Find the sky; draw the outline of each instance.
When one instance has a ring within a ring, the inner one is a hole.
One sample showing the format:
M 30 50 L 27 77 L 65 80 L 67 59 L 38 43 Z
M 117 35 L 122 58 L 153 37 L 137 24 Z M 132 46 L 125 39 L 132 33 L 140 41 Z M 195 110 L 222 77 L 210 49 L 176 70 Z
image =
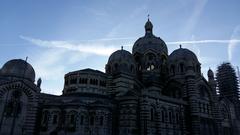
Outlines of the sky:
M 105 0 L 103 1 L 97 0 L 1 0 L 0 1 L 0 68 L 8 61 L 12 59 L 26 59 L 28 56 L 28 62 L 34 67 L 36 74 L 36 81 L 40 76 L 42 79 L 42 92 L 60 95 L 62 93 L 64 82 L 64 75 L 69 72 L 86 68 L 91 68 L 103 71 L 111 53 L 119 49 L 123 46 L 125 50 L 132 51 L 132 47 L 135 41 L 145 34 L 144 25 L 146 23 L 148 14 L 153 25 L 153 33 L 164 40 L 168 46 L 169 54 L 174 50 L 179 48 L 179 43 L 184 48 L 188 48 L 196 54 L 201 64 L 202 71 L 205 77 L 209 67 L 215 72 L 217 67 L 224 62 L 231 62 L 234 67 L 240 66 L 240 1 L 238 0 Z

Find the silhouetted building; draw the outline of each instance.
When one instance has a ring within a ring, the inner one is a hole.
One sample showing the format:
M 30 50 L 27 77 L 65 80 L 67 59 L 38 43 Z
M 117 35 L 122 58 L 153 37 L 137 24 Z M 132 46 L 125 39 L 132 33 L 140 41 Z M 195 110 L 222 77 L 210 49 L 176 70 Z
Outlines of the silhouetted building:
M 217 70 L 216 78 L 219 90 L 220 96 L 221 97 L 225 97 L 231 101 L 234 102 L 239 101 L 238 85 L 238 81 L 235 70 L 234 69 L 230 64 L 231 63 L 224 63 L 220 65 Z
M 240 135 L 238 113 L 236 110 L 239 105 L 239 100 L 234 97 L 234 103 L 231 99 L 232 92 L 236 93 L 236 79 L 231 68 L 227 68 L 219 67 L 217 74 L 218 84 L 215 80 L 213 71 L 209 69 L 208 74 L 208 81 L 202 76 L 201 69 L 201 65 L 196 55 L 188 49 L 180 47 L 174 51 L 169 55 L 167 45 L 161 38 L 157 37 L 153 34 L 153 26 L 149 19 L 145 25 L 145 35 L 137 40 L 134 44 L 131 53 L 123 49 L 117 51 L 111 54 L 105 67 L 106 73 L 91 69 L 86 69 L 70 72 L 65 75 L 65 81 L 62 95 L 58 96 L 49 94 L 41 93 L 41 79 L 39 79 L 35 85 L 35 73 L 33 67 L 25 61 L 18 59 L 11 60 L 4 64 L 0 71 L 0 135 L 29 135 L 33 134 L 48 135 L 152 135 Z M 216 91 L 217 85 L 220 91 L 220 97 Z M 233 80 L 229 79 L 233 76 Z

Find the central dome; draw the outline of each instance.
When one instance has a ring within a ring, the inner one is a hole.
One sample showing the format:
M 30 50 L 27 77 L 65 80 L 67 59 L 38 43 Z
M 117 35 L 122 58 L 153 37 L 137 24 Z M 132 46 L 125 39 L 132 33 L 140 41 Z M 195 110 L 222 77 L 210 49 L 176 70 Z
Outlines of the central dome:
M 140 38 L 135 42 L 133 47 L 132 50 L 133 56 L 136 53 L 144 54 L 146 52 L 150 50 L 151 50 L 157 53 L 158 54 L 163 54 L 167 55 L 168 54 L 168 50 L 166 45 L 164 41 L 159 37 L 157 37 L 152 33 L 153 26 L 149 18 L 145 25 L 145 36 L 144 36 Z

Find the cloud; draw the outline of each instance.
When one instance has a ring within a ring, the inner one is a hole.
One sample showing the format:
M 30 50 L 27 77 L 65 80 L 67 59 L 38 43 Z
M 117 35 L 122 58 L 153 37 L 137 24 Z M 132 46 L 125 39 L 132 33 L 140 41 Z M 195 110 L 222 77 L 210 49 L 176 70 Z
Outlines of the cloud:
M 107 56 L 109 55 L 114 51 L 118 49 L 111 46 L 107 46 L 103 44 L 99 43 L 95 44 L 89 43 L 80 43 L 78 44 L 72 43 L 65 41 L 52 41 L 37 39 L 29 37 L 24 36 L 20 36 L 20 38 L 27 41 L 33 43 L 31 44 L 37 45 L 42 47 L 53 48 L 57 48 L 64 49 L 72 51 L 77 51 L 90 54 L 100 55 Z
M 237 43 L 236 40 L 233 39 L 240 38 L 240 25 L 237 26 L 236 26 L 231 36 L 231 39 L 228 45 L 228 60 L 231 61 L 233 57 L 233 54 L 237 44 L 240 43 L 239 40 Z
M 61 77 L 62 77 L 64 73 L 65 67 L 61 64 L 60 63 L 62 59 L 62 57 L 66 52 L 65 50 L 59 49 L 49 49 L 43 52 L 39 55 L 35 55 L 33 58 L 33 62 L 31 63 L 33 66 L 37 74 L 37 78 L 38 77 L 44 78 L 44 80 L 56 80 Z

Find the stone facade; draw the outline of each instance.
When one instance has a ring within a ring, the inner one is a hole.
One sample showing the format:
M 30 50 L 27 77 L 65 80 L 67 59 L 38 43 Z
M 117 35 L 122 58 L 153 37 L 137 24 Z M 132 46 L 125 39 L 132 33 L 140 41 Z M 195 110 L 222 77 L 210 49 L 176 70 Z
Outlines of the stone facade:
M 132 53 L 122 49 L 115 52 L 110 56 L 105 68 L 107 69 L 105 73 L 91 69 L 85 69 L 71 72 L 66 74 L 64 88 L 60 96 L 41 93 L 41 82 L 40 78 L 35 85 L 35 72 L 31 65 L 25 61 L 19 59 L 11 60 L 2 66 L 0 73 L 0 135 L 30 135 L 34 134 L 45 135 L 239 135 L 239 121 L 236 106 L 239 106 L 239 102 L 231 102 L 228 98 L 220 97 L 216 91 L 216 83 L 214 74 L 210 69 L 208 72 L 208 81 L 202 76 L 201 69 L 201 65 L 197 57 L 192 51 L 181 47 L 168 55 L 168 51 L 166 43 L 160 38 L 153 35 L 153 25 L 149 19 L 145 25 L 145 35 L 137 40 L 133 46 Z

